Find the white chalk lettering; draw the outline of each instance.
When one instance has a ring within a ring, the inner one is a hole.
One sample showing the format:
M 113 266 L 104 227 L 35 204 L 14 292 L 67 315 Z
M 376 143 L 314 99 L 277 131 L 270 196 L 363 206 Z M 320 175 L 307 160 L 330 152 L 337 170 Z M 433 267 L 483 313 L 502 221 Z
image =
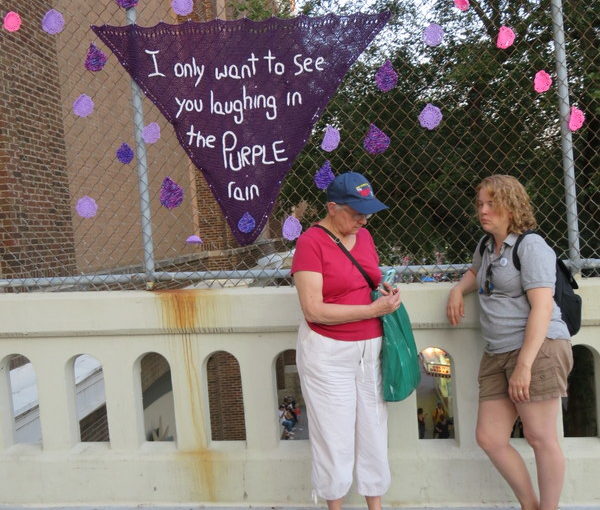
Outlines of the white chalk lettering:
M 153 73 L 148 75 L 148 77 L 161 76 L 166 78 L 166 74 L 160 73 L 158 66 L 156 55 L 161 52 L 157 50 L 156 51 L 144 50 L 146 54 L 147 54 L 151 55 L 153 60 L 154 66 L 155 69 Z
M 174 72 L 176 77 L 181 78 L 190 78 L 197 77 L 195 84 L 196 88 L 199 84 L 205 71 L 205 66 L 204 64 L 200 66 L 196 63 L 195 57 L 192 57 L 191 63 L 183 63 L 177 62 L 174 66 Z
M 259 59 L 252 53 L 247 59 L 248 64 L 244 64 L 240 66 L 233 64 L 228 65 L 224 64 L 221 71 L 216 67 L 214 68 L 215 74 L 215 78 L 219 80 L 227 78 L 231 78 L 237 80 L 248 78 L 252 77 L 256 75 L 256 63 Z
M 288 106 L 292 106 L 301 105 L 302 103 L 302 96 L 299 92 L 295 91 L 296 92 L 287 92 L 286 99 L 286 105 Z
M 178 112 L 175 117 L 178 118 L 184 110 L 188 112 L 194 111 L 199 113 L 203 111 L 203 103 L 202 99 L 180 99 L 175 96 L 175 100 L 179 108 Z
M 209 148 L 213 149 L 215 148 L 214 144 L 217 138 L 213 135 L 206 136 L 202 135 L 201 131 L 194 131 L 194 125 L 191 125 L 189 130 L 186 134 L 188 137 L 188 145 L 195 145 L 196 148 L 202 147 L 203 148 Z
M 282 75 L 285 71 L 285 65 L 280 62 L 276 62 L 276 57 L 272 53 L 270 49 L 267 55 L 263 56 L 263 59 L 267 60 L 268 66 L 268 73 L 270 74 L 274 73 L 278 75 Z
M 244 123 L 245 113 L 246 110 L 260 109 L 265 109 L 265 115 L 268 120 L 273 120 L 277 118 L 277 102 L 275 96 L 268 96 L 261 94 L 252 95 L 247 92 L 246 86 L 242 86 L 241 99 L 233 99 L 222 101 L 217 100 L 213 91 L 210 92 L 210 113 L 216 115 L 233 115 L 234 121 L 238 125 Z
M 266 165 L 274 165 L 276 162 L 287 161 L 287 157 L 282 156 L 285 152 L 285 148 L 278 149 L 277 146 L 283 143 L 283 140 L 274 141 L 270 146 L 258 144 L 238 147 L 237 140 L 237 136 L 231 131 L 226 131 L 222 137 L 222 151 L 224 167 L 233 171 L 238 171 L 247 166 Z
M 235 181 L 228 182 L 228 197 L 240 201 L 248 201 L 260 196 L 259 189 L 255 183 L 250 186 L 243 187 L 235 186 Z
M 294 77 L 305 72 L 309 73 L 313 72 L 313 59 L 310 57 L 305 57 L 302 61 L 303 54 L 296 54 L 293 59 L 294 63 L 298 69 L 298 71 L 294 73 Z M 323 57 L 318 57 L 314 62 L 314 70 L 323 71 L 323 65 L 325 61 Z

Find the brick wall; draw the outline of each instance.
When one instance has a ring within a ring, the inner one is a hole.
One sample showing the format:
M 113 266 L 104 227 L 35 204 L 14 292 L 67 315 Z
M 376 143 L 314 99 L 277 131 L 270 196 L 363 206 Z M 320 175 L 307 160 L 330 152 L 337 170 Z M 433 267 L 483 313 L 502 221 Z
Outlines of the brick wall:
M 103 405 L 95 411 L 91 413 L 80 421 L 79 425 L 80 427 L 81 442 L 94 442 L 109 441 L 109 432 L 107 418 L 106 405 Z
M 141 378 L 142 392 L 146 391 L 153 383 L 166 373 L 170 371 L 170 367 L 166 359 L 158 353 L 148 353 L 141 359 Z
M 71 220 L 69 186 L 66 170 L 66 159 L 55 38 L 39 29 L 40 19 L 52 6 L 52 2 L 45 0 L 12 0 L 10 8 L 20 13 L 24 23 L 19 31 L 12 33 L 3 30 L 0 42 L 0 276 L 7 277 L 61 276 L 72 273 L 75 267 L 73 234 Z
M 221 351 L 212 355 L 207 364 L 207 371 L 209 402 L 211 425 L 212 440 L 246 440 L 244 409 L 241 380 L 239 365 L 235 357 L 228 353 Z

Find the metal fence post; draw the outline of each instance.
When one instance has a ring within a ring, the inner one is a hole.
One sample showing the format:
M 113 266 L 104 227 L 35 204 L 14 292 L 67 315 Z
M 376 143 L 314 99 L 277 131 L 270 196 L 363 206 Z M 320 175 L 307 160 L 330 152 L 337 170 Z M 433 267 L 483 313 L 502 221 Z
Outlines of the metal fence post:
M 580 249 L 578 219 L 577 200 L 572 136 L 568 124 L 570 109 L 568 79 L 564 29 L 562 5 L 562 0 L 551 0 L 551 7 L 555 48 L 556 67 L 558 80 L 557 87 L 559 102 L 559 109 L 561 121 L 561 145 L 563 157 L 563 163 L 565 194 L 569 248 L 569 257 L 576 272 L 580 272 L 582 263 Z
M 155 277 L 155 264 L 152 233 L 152 218 L 150 202 L 147 157 L 146 146 L 142 136 L 144 126 L 144 122 L 142 98 L 142 93 L 138 85 L 131 78 L 132 99 L 134 114 L 134 125 L 138 178 L 140 197 L 141 220 L 143 244 L 144 256 L 144 268 L 146 276 L 146 287 L 149 291 L 153 288 Z M 127 23 L 131 25 L 135 24 L 137 16 L 135 8 L 126 9 Z

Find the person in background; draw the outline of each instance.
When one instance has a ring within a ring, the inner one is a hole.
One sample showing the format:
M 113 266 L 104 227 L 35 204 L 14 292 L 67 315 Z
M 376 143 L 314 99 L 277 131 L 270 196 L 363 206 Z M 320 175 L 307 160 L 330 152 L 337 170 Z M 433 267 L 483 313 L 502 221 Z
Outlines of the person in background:
M 464 295 L 478 290 L 481 331 L 486 346 L 479 369 L 479 404 L 476 433 L 478 443 L 513 490 L 523 510 L 557 510 L 565 474 L 565 461 L 558 439 L 556 426 L 561 398 L 566 396 L 567 377 L 573 366 L 573 359 L 569 331 L 553 298 L 556 275 L 556 255 L 541 236 L 533 233 L 523 237 L 518 249 L 521 271 L 513 265 L 513 249 L 519 235 L 537 227 L 529 197 L 524 187 L 513 177 L 506 175 L 493 175 L 484 179 L 476 188 L 476 207 L 478 219 L 486 235 L 479 244 L 484 243 L 482 255 L 478 246 L 474 253 L 472 266 L 450 292 L 447 305 L 447 314 L 450 324 L 457 325 L 464 316 Z M 509 441 L 517 415 L 522 419 L 524 435 L 535 455 L 539 493 L 539 500 L 522 457 Z
M 419 439 L 424 439 L 425 437 L 426 428 L 425 425 L 425 421 L 426 413 L 424 413 L 423 408 L 418 408 L 417 413 L 418 425 Z
M 371 215 L 387 207 L 374 196 L 370 183 L 361 174 L 349 172 L 337 176 L 327 189 L 326 216 L 308 229 L 298 239 L 292 265 L 292 272 L 304 318 L 299 327 L 297 346 L 297 365 L 307 411 L 312 458 L 312 481 L 315 495 L 327 500 L 328 510 L 339 510 L 355 476 L 358 493 L 365 496 L 369 510 L 381 510 L 381 496 L 388 490 L 391 479 L 387 453 L 387 409 L 382 397 L 380 359 L 382 332 L 380 317 L 400 307 L 400 293 L 386 284 L 381 297 L 371 302 L 371 285 L 337 243 L 346 247 L 376 286 L 381 280 L 378 255 L 371 236 L 365 227 Z

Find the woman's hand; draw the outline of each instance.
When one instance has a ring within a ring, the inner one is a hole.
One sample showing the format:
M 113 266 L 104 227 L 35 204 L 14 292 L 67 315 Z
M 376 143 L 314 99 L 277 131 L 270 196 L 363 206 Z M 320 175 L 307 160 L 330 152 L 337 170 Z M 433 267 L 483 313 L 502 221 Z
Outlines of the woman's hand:
M 509 380 L 509 386 L 508 390 L 509 396 L 513 403 L 515 404 L 529 401 L 530 396 L 529 391 L 531 379 L 531 368 L 526 365 L 517 363 L 517 364 Z
M 461 289 L 457 287 L 453 287 L 450 292 L 448 299 L 447 306 L 447 317 L 451 325 L 454 326 L 458 325 L 464 316 L 464 298 Z
M 458 325 L 464 316 L 464 295 L 474 291 L 477 288 L 476 275 L 471 268 L 465 272 L 461 279 L 451 290 L 448 298 L 447 307 L 447 317 L 451 325 L 454 326 Z
M 374 308 L 374 317 L 379 317 L 393 312 L 399 308 L 401 303 L 401 298 L 399 289 L 393 288 L 389 283 L 384 283 L 384 288 L 380 290 L 382 295 L 376 300 L 372 302 L 371 306 Z

